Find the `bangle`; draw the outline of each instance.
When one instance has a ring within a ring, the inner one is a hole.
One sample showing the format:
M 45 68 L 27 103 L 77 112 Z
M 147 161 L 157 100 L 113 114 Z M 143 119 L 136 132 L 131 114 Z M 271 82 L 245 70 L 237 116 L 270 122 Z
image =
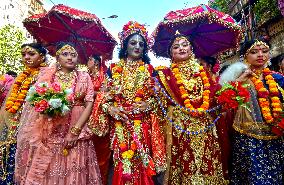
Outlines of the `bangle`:
M 78 136 L 81 132 L 82 129 L 80 127 L 74 126 L 75 127 L 71 127 L 70 132 L 72 134 Z
M 108 111 L 109 107 L 113 105 L 113 102 L 110 102 L 102 104 L 102 109 L 104 113 L 108 113 Z

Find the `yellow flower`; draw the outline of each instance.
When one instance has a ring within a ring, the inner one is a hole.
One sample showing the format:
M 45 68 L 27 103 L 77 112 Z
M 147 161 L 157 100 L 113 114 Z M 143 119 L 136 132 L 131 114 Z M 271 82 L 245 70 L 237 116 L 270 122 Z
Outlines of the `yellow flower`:
M 141 122 L 141 120 L 134 120 L 134 125 L 136 126 L 140 126 Z
M 172 73 L 178 73 L 179 71 L 179 69 L 178 68 L 174 68 L 172 71 L 174 72 Z
M 131 159 L 133 157 L 134 153 L 134 151 L 130 150 L 128 150 L 122 153 L 122 158 L 125 159 Z
M 204 109 L 202 108 L 198 108 L 196 109 L 200 112 L 204 111 Z
M 140 66 L 138 69 L 142 72 L 146 71 L 145 70 L 145 66 L 143 65 L 144 66 Z
M 188 97 L 188 94 L 183 94 L 181 97 L 184 99 Z

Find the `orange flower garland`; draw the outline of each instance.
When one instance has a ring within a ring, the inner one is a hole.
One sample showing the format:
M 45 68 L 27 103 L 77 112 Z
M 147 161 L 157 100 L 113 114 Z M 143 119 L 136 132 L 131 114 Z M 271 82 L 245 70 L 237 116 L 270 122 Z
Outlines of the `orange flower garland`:
M 6 111 L 7 111 L 14 114 L 15 113 L 18 111 L 24 102 L 28 91 L 30 86 L 35 78 L 33 77 L 39 73 L 39 69 L 37 68 L 27 68 L 17 77 L 12 87 L 12 89 L 10 95 L 7 99 L 5 107 Z
M 279 118 L 281 112 L 283 111 L 281 107 L 281 102 L 278 96 L 279 96 L 279 92 L 277 88 L 277 84 L 271 74 L 271 71 L 267 68 L 266 67 L 263 71 L 264 76 L 267 84 L 269 88 L 269 91 L 266 89 L 262 81 L 256 77 L 252 77 L 251 80 L 253 83 L 258 94 L 258 101 L 261 108 L 261 111 L 264 118 L 266 122 L 270 124 L 274 122 L 276 118 Z M 268 98 L 270 96 L 271 104 Z M 272 112 L 271 110 L 272 107 Z
M 204 69 L 203 66 L 199 66 L 199 74 L 201 77 L 203 83 L 204 89 L 203 94 L 202 92 L 203 101 L 202 106 L 201 104 L 200 108 L 195 109 L 191 103 L 190 102 L 189 95 L 186 89 L 185 88 L 184 83 L 179 70 L 177 64 L 172 64 L 172 71 L 177 81 L 177 82 L 181 96 L 184 101 L 184 103 L 185 107 L 196 112 L 202 112 L 209 109 L 209 105 L 210 85 L 209 80 L 207 76 L 207 74 Z

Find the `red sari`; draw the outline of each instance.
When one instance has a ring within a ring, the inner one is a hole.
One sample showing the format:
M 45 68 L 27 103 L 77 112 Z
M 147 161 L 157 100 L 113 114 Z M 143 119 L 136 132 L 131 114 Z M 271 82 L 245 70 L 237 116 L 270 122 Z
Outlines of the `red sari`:
M 198 115 L 191 115 L 170 101 L 168 101 L 168 115 L 172 111 L 172 119 L 173 127 L 171 124 L 166 126 L 167 140 L 167 163 L 168 167 L 165 176 L 164 184 L 171 184 L 175 185 L 186 184 L 227 184 L 222 171 L 221 150 L 219 145 L 217 133 L 215 124 L 212 128 L 208 127 L 213 122 L 217 115 L 205 113 Z M 179 66 L 183 80 L 185 89 L 189 95 L 190 102 L 195 109 L 201 106 L 203 99 L 201 93 L 204 89 L 203 81 L 201 79 L 199 72 L 194 72 L 190 70 L 185 71 L 187 66 Z M 165 90 L 167 95 L 171 97 L 176 103 L 184 107 L 185 106 L 180 89 L 175 76 L 170 68 L 163 68 L 158 71 L 158 75 L 160 83 Z M 209 77 L 210 87 L 210 100 L 212 100 L 214 92 L 214 83 Z M 187 134 L 185 131 L 193 132 L 199 134 Z M 183 132 L 176 128 L 182 128 Z M 212 102 L 210 102 L 210 107 L 212 107 Z M 207 128 L 206 131 L 203 130 Z
M 107 180 L 108 178 L 109 166 L 111 153 L 110 146 L 110 137 L 109 133 L 103 133 L 105 134 L 97 133 L 96 134 L 93 139 L 94 144 L 97 156 L 97 159 L 101 175 L 102 179 L 102 183 L 105 185 L 109 182 Z M 96 100 L 100 102 L 101 96 L 102 98 L 101 93 L 99 93 L 101 86 L 102 88 L 102 83 L 103 83 L 105 79 L 105 75 L 103 69 L 101 69 L 96 76 L 91 76 L 93 83 L 94 87 L 94 91 L 98 93 L 97 94 Z M 94 111 L 96 111 L 96 105 L 94 108 Z M 95 112 L 92 113 L 95 114 Z

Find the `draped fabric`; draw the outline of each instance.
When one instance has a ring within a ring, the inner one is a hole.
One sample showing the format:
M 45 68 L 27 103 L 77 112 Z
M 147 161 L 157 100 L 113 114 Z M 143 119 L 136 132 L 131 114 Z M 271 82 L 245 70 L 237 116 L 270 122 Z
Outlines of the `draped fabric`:
M 249 110 L 239 107 L 235 115 L 233 122 L 233 127 L 235 131 L 233 135 L 232 146 L 232 156 L 231 160 L 232 162 L 230 172 L 231 180 L 232 184 L 278 184 L 284 184 L 284 147 L 283 136 L 281 137 L 274 134 L 271 129 L 272 127 L 264 121 L 258 101 L 257 93 L 253 84 L 249 80 L 246 82 L 252 84 L 249 88 L 250 95 Z M 284 78 L 281 74 L 273 73 L 272 75 L 279 87 L 284 88 Z M 283 98 L 280 93 L 281 98 L 280 98 L 283 104 Z
M 99 92 L 97 96 L 92 115 L 89 124 L 88 124 L 95 134 L 103 136 L 110 132 L 112 154 L 114 169 L 114 173 L 112 179 L 112 185 L 122 185 L 126 184 L 133 185 L 154 185 L 153 177 L 147 173 L 148 169 L 143 162 L 143 156 L 135 150 L 134 157 L 130 159 L 131 165 L 131 174 L 126 179 L 124 172 L 124 165 L 122 161 L 120 148 L 119 145 L 119 139 L 121 136 L 116 133 L 116 120 L 103 110 L 103 106 L 107 103 L 116 101 L 121 103 L 121 106 L 127 109 L 133 105 L 134 101 L 130 96 L 134 93 L 124 94 L 118 98 L 120 100 L 109 99 L 109 92 Z M 143 150 L 153 159 L 154 165 L 154 172 L 159 173 L 166 169 L 165 154 L 164 137 L 159 116 L 156 111 L 157 105 L 155 101 L 151 101 L 155 104 L 151 106 L 151 110 L 137 114 L 132 114 L 128 115 L 131 123 L 138 114 L 141 119 L 141 125 L 139 129 L 134 131 L 139 133 L 139 137 L 143 147 Z M 121 126 L 123 130 L 123 136 L 125 139 L 126 146 L 129 146 L 133 141 L 131 128 L 125 122 L 121 122 Z M 146 75 L 143 81 L 143 86 L 147 92 L 151 90 L 148 83 L 151 78 L 152 71 L 150 70 L 144 73 Z M 120 81 L 124 82 L 125 88 L 129 88 L 125 85 L 132 83 L 127 75 L 122 75 Z M 112 83 L 112 79 L 108 78 L 107 87 L 110 91 L 117 91 Z M 137 80 L 138 76 L 135 76 L 135 71 L 139 69 L 132 68 L 131 70 L 134 71 L 132 75 L 133 81 Z M 147 100 L 151 100 L 153 95 L 147 93 L 146 99 L 149 104 L 152 104 Z M 151 65 L 143 64 L 145 69 L 153 69 Z M 135 84 L 134 87 L 129 89 L 133 92 L 139 86 Z M 122 74 L 129 71 L 125 70 Z
M 222 158 L 216 127 L 216 125 L 206 131 L 195 135 L 190 135 L 177 129 L 176 126 L 186 131 L 194 132 L 199 131 L 207 127 L 213 122 L 215 116 L 214 113 L 210 114 L 206 113 L 199 116 L 190 116 L 178 106 L 174 106 L 169 100 L 168 105 L 169 107 L 167 113 L 172 119 L 174 126 L 170 125 L 166 125 L 167 141 L 167 159 L 168 169 L 165 176 L 165 180 L 164 184 L 182 185 L 189 184 L 228 184 L 224 177 L 221 156 Z M 170 68 L 165 68 L 158 71 L 159 76 L 159 80 L 163 88 L 165 89 L 167 94 L 180 105 L 184 106 L 178 87 L 176 79 Z M 194 101 L 198 98 L 191 99 L 193 107 L 200 107 L 202 101 Z M 211 100 L 214 93 L 214 84 L 211 79 Z M 201 84 L 194 84 L 195 86 L 199 86 Z M 198 83 L 197 78 L 194 82 Z M 172 111 L 172 117 L 170 115 Z
M 93 85 L 90 76 L 84 72 L 78 72 L 77 81 L 73 80 L 73 85 L 76 81 L 75 92 L 78 95 L 72 108 L 69 114 L 65 116 L 49 118 L 34 111 L 33 107 L 27 104 L 26 112 L 30 112 L 29 116 L 21 116 L 21 126 L 19 129 L 16 158 L 16 164 L 15 179 L 18 184 L 27 185 L 47 185 L 52 184 L 69 185 L 74 184 L 78 185 L 101 184 L 101 179 L 99 170 L 93 141 L 91 140 L 92 134 L 86 124 L 79 136 L 79 139 L 76 145 L 68 151 L 68 155 L 63 155 L 64 143 L 64 138 L 72 126 L 74 126 L 85 108 L 84 106 L 84 102 L 92 102 L 94 94 Z M 51 82 L 56 69 L 52 67 L 41 71 L 38 82 Z M 56 76 L 53 81 L 57 81 Z

